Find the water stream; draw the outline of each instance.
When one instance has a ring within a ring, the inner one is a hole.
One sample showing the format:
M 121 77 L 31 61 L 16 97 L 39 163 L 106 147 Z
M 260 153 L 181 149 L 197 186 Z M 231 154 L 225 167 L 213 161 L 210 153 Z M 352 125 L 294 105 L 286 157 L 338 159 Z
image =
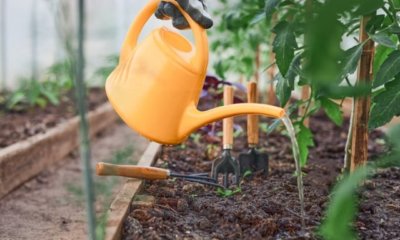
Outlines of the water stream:
M 297 180 L 298 193 L 300 202 L 300 208 L 301 222 L 302 228 L 304 231 L 305 227 L 305 220 L 304 199 L 304 191 L 302 173 L 300 163 L 300 155 L 298 143 L 295 135 L 295 131 L 292 123 L 287 115 L 281 118 L 281 119 L 285 126 L 287 130 L 290 137 L 292 143 L 293 157 L 294 157 L 296 170 Z

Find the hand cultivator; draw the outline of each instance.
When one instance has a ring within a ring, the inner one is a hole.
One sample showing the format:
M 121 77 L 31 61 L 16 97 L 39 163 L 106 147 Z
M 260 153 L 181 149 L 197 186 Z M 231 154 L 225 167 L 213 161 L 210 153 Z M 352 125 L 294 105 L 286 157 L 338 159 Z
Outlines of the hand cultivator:
M 212 168 L 212 175 L 211 173 L 212 178 L 218 181 L 219 174 L 223 174 L 223 186 L 228 188 L 230 180 L 229 175 L 232 174 L 233 182 L 235 184 L 239 184 L 240 178 L 240 168 L 238 163 L 231 154 L 231 151 L 233 143 L 233 118 L 232 117 L 228 118 L 223 118 L 223 147 L 222 156 L 214 160 Z M 233 87 L 229 86 L 224 86 L 224 105 L 233 104 Z
M 258 116 L 254 115 L 247 115 L 247 131 L 249 151 L 245 153 L 241 153 L 239 156 L 239 162 L 242 176 L 248 171 L 255 172 L 262 171 L 266 176 L 268 173 L 268 166 L 269 168 L 268 159 L 268 155 L 264 153 L 259 153 L 256 148 L 258 144 L 259 140 L 258 122 Z M 256 82 L 250 82 L 248 85 L 248 103 L 257 103 L 257 86 Z
M 145 167 L 130 165 L 117 165 L 100 162 L 96 166 L 96 174 L 100 176 L 119 176 L 132 178 L 136 178 L 148 180 L 162 180 L 170 178 L 179 178 L 183 179 L 187 181 L 199 183 L 216 187 L 224 187 L 219 184 L 214 179 L 204 176 L 207 174 L 193 174 L 187 175 L 173 172 L 167 169 L 158 168 L 154 167 Z

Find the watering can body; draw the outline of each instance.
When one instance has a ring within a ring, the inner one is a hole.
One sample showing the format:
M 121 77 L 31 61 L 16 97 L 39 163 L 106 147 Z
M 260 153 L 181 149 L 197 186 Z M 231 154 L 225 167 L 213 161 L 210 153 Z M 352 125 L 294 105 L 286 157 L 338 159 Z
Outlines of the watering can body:
M 223 118 L 240 114 L 262 114 L 274 117 L 281 117 L 284 113 L 283 109 L 272 106 L 257 104 L 237 104 L 217 108 L 203 112 L 197 111 L 197 104 L 206 73 L 208 61 L 208 45 L 206 32 L 182 11 L 189 23 L 193 32 L 195 40 L 195 46 L 181 35 L 166 28 L 159 28 L 152 31 L 141 43 L 137 44 L 138 37 L 144 25 L 157 8 L 159 0 L 151 0 L 137 17 L 131 26 L 122 48 L 119 64 L 106 81 L 106 93 L 113 107 L 127 125 L 149 139 L 164 144 L 179 144 L 193 131 L 206 124 Z M 174 1 L 170 1 L 175 5 L 181 10 Z

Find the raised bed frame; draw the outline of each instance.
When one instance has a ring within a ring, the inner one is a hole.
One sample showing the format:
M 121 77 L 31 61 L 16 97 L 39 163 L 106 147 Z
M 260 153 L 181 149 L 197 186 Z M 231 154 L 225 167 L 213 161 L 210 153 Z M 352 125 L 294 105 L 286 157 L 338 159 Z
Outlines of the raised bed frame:
M 50 129 L 45 133 L 36 135 L 22 141 L 18 142 L 0 150 L 0 199 L 11 191 L 36 175 L 49 165 L 59 161 L 78 146 L 79 141 L 78 137 L 79 133 L 79 118 L 75 117 L 60 124 L 55 127 Z M 108 126 L 118 118 L 109 103 L 105 103 L 94 110 L 88 113 L 88 118 L 90 129 L 89 133 L 91 137 Z
M 130 179 L 125 182 L 120 191 L 117 195 L 112 202 L 110 207 L 107 213 L 107 220 L 105 232 L 105 240 L 119 240 L 121 237 L 121 231 L 123 223 L 128 213 L 130 205 L 135 194 L 139 192 L 143 186 L 144 180 L 136 179 Z M 137 165 L 142 166 L 152 166 L 156 161 L 161 145 L 155 142 L 151 142 L 141 157 Z

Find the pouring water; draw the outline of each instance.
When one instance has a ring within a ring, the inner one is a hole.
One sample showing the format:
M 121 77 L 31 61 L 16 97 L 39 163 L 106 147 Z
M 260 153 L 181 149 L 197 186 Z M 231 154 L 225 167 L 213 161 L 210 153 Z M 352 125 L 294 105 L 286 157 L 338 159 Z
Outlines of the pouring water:
M 292 147 L 293 155 L 295 162 L 297 181 L 298 192 L 300 203 L 300 209 L 301 221 L 302 229 L 306 228 L 305 227 L 305 220 L 304 199 L 304 191 L 302 174 L 300 162 L 300 155 L 298 143 L 295 135 L 295 131 L 292 123 L 287 115 L 284 115 L 281 119 L 285 126 L 287 130 L 292 143 Z

